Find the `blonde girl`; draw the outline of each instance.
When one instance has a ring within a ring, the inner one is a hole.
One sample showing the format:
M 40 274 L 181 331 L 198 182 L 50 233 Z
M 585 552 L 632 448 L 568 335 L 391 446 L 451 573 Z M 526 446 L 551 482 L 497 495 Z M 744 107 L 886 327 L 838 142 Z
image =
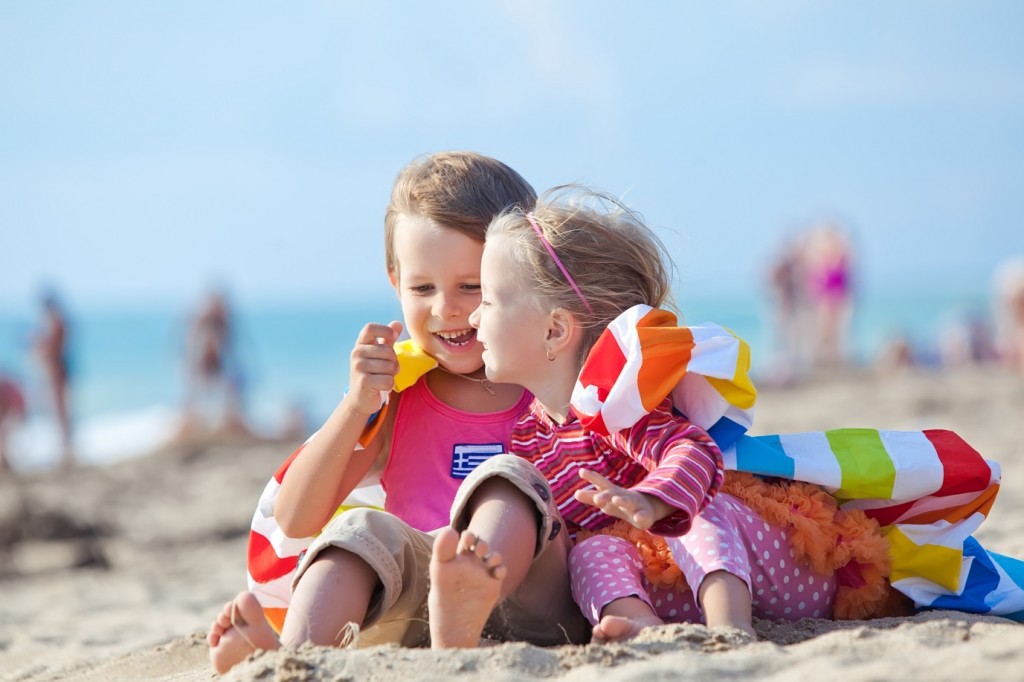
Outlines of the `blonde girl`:
M 512 210 L 495 219 L 488 230 L 481 270 L 482 300 L 469 322 L 477 328 L 488 380 L 522 385 L 536 396 L 530 414 L 519 421 L 512 434 L 512 451 L 546 478 L 553 500 L 551 514 L 566 525 L 571 537 L 593 536 L 573 548 L 569 561 L 573 594 L 592 626 L 595 640 L 615 640 L 632 636 L 643 627 L 671 620 L 703 621 L 712 626 L 731 626 L 753 634 L 752 615 L 796 618 L 829 613 L 835 590 L 834 581 L 792 558 L 785 528 L 767 524 L 739 498 L 719 492 L 723 479 L 721 453 L 712 438 L 677 410 L 668 396 L 624 429 L 607 429 L 590 409 L 601 396 L 577 387 L 589 356 L 601 348 L 606 330 L 624 319 L 656 317 L 663 323 L 674 318 L 660 307 L 670 305 L 671 262 L 660 242 L 637 215 L 609 196 L 572 186 L 548 192 L 532 211 Z M 438 592 L 447 584 L 465 589 L 492 580 L 500 561 L 493 550 L 473 573 L 473 536 L 455 541 L 454 531 L 438 539 L 446 551 L 435 551 L 433 574 L 460 573 L 459 580 L 440 581 L 430 603 L 452 603 Z M 639 554 L 652 537 L 668 548 L 681 576 L 664 594 L 647 577 L 648 567 Z M 643 542 L 595 532 L 611 530 L 617 519 L 642 532 Z M 443 633 L 448 626 L 431 612 L 431 630 Z M 722 342 L 733 337 L 719 327 Z M 473 608 L 494 608 L 483 601 Z M 469 620 L 468 608 L 458 615 Z

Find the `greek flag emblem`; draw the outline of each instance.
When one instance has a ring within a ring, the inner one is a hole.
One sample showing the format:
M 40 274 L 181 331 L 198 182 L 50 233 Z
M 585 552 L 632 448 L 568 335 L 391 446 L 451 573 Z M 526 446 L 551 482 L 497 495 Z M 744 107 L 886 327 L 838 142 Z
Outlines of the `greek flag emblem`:
M 500 442 L 490 444 L 458 444 L 454 446 L 453 451 L 451 469 L 451 478 L 464 479 L 480 464 L 487 459 L 506 450 Z

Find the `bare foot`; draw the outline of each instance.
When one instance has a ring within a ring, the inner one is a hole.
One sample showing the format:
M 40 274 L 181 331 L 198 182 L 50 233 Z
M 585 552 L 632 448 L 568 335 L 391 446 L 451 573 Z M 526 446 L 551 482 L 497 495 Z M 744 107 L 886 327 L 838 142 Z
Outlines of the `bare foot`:
M 490 552 L 486 542 L 478 539 L 467 530 L 460 535 L 451 527 L 441 530 L 435 539 L 430 567 L 431 586 L 428 599 L 429 621 L 432 649 L 477 647 L 485 625 L 498 600 L 502 582 L 507 572 L 498 553 Z
M 602 617 L 598 624 L 593 627 L 592 634 L 592 641 L 598 643 L 621 642 L 637 636 L 643 628 L 664 624 L 663 620 L 655 616 L 643 617 L 628 617 L 608 615 Z
M 223 674 L 250 654 L 258 650 L 274 650 L 280 647 L 279 641 L 271 626 L 266 620 L 257 598 L 251 592 L 245 591 L 238 594 L 233 601 L 227 603 L 222 611 L 211 625 L 207 638 L 210 649 L 210 659 L 213 666 L 219 674 Z

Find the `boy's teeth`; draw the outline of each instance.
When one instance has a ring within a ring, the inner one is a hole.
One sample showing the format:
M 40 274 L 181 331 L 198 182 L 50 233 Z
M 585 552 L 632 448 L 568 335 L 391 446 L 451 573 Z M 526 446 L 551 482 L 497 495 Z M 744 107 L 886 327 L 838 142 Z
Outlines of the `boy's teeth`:
M 463 345 L 469 342 L 472 338 L 473 333 L 472 330 L 464 330 L 460 332 L 436 332 L 436 336 L 450 343 L 458 345 Z

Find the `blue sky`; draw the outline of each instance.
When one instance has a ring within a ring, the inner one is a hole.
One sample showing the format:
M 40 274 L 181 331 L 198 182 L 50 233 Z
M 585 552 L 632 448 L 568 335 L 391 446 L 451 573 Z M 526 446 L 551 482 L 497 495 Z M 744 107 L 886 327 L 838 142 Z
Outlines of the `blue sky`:
M 758 290 L 766 261 L 783 235 L 821 215 L 839 216 L 855 233 L 862 281 L 875 288 L 984 289 L 1003 254 L 1024 251 L 1024 5 L 1016 2 L 516 2 L 359 3 L 351 2 L 8 2 L 0 6 L 0 311 L 29 307 L 41 282 L 52 282 L 80 309 L 175 305 L 195 299 L 213 280 L 226 285 L 246 305 L 341 302 L 350 297 L 389 296 L 380 241 L 383 211 L 395 172 L 416 154 L 445 149 L 472 149 L 506 160 L 539 189 L 571 180 L 591 184 L 623 196 L 663 233 L 681 269 L 681 297 Z

